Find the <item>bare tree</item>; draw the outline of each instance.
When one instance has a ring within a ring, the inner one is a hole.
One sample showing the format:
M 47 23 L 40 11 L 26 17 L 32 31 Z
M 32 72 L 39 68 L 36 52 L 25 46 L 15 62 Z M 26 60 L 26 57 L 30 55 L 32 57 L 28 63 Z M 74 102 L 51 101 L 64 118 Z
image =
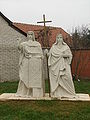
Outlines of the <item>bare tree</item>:
M 89 56 L 88 58 L 87 52 L 83 51 L 90 48 L 90 32 L 88 28 L 84 26 L 83 25 L 80 29 L 80 27 L 74 29 L 76 30 L 72 33 L 72 37 L 73 47 L 72 45 L 73 51 L 72 49 L 73 53 L 73 62 L 74 68 L 73 66 L 74 71 L 74 75 L 75 79 L 77 79 L 81 76 L 80 75 L 85 68 L 89 61 Z

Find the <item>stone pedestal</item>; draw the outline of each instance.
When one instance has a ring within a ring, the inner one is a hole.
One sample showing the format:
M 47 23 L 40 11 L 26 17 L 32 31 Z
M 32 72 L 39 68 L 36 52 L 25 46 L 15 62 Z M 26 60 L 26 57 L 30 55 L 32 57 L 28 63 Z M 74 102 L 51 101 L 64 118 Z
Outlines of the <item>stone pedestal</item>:
M 53 98 L 49 97 L 49 94 L 47 93 L 45 93 L 45 97 L 41 97 L 37 98 L 33 97 L 20 97 L 18 96 L 14 93 L 4 93 L 0 95 L 0 101 L 4 101 L 13 100 L 58 100 L 71 101 L 90 101 L 90 96 L 87 94 L 80 94 L 82 93 L 76 94 L 76 98 Z

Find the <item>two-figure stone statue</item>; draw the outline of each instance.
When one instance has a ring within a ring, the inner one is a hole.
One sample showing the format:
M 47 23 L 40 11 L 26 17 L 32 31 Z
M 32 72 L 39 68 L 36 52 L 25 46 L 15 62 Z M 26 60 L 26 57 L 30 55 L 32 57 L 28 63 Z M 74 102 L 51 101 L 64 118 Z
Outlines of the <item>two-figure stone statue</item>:
M 72 79 L 71 70 L 70 66 L 72 58 L 72 54 L 69 47 L 63 40 L 63 38 L 61 34 L 58 34 L 56 37 L 56 41 L 52 46 L 49 53 L 49 57 L 48 61 L 49 71 L 50 83 L 51 93 L 51 97 L 67 97 L 71 98 L 69 97 L 74 97 L 76 96 L 74 86 Z
M 39 42 L 35 41 L 35 39 L 34 32 L 30 31 L 28 31 L 27 35 L 27 39 L 29 39 L 25 42 L 20 43 L 18 48 L 19 48 L 20 53 L 19 68 L 19 73 L 20 79 L 17 92 L 17 95 L 27 97 L 43 97 L 44 95 L 44 90 L 43 79 L 42 75 L 43 71 L 42 65 L 43 66 L 42 60 L 43 58 L 43 54 L 41 46 Z M 56 41 L 51 48 L 49 53 L 47 53 L 49 57 L 48 59 L 49 73 L 50 83 L 50 87 L 51 97 L 60 97 L 58 98 L 65 97 L 74 97 L 76 96 L 74 86 L 72 79 L 71 71 L 70 66 L 72 58 L 72 55 L 70 49 L 67 44 L 63 41 L 63 38 L 61 34 L 60 34 L 56 36 Z
M 35 37 L 34 32 L 30 31 L 28 31 L 27 36 L 27 41 L 25 42 L 20 43 L 18 47 L 18 48 L 20 52 L 19 67 L 19 75 L 20 79 L 17 92 L 17 95 L 27 97 L 43 97 L 44 93 L 43 92 L 43 84 L 42 69 L 42 64 L 43 54 L 42 49 L 40 43 L 35 40 Z

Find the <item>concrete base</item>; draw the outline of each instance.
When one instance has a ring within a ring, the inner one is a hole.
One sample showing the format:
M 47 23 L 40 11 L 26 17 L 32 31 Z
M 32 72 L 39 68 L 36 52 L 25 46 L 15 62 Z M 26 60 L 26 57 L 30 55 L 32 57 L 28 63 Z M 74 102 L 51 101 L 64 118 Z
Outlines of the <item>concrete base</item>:
M 90 96 L 87 94 L 80 94 L 82 93 L 76 94 L 76 98 L 53 98 L 49 97 L 49 94 L 47 93 L 45 93 L 45 97 L 38 98 L 26 97 L 20 97 L 18 96 L 14 93 L 4 93 L 0 95 L 0 101 L 4 101 L 13 100 L 60 100 L 73 101 L 90 101 Z

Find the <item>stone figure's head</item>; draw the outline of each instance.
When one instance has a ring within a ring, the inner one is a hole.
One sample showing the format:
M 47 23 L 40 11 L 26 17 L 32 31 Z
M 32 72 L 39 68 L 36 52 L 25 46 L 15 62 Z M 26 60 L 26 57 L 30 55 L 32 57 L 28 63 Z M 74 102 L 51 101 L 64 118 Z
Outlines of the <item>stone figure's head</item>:
M 58 34 L 56 37 L 56 44 L 59 44 L 57 43 L 61 44 L 60 43 L 63 44 L 63 38 L 62 34 Z
M 35 36 L 33 31 L 29 31 L 28 30 L 27 35 L 28 40 L 36 41 L 35 40 Z

